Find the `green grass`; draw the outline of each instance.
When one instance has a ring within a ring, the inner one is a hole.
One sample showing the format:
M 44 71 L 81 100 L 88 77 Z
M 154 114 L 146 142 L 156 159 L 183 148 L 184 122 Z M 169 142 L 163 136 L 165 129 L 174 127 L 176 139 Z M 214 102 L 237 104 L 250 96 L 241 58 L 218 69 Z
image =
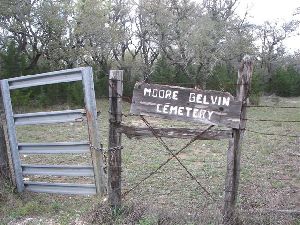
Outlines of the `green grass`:
M 160 221 L 164 224 L 220 224 L 222 213 L 224 181 L 226 170 L 226 154 L 228 143 L 227 139 L 220 141 L 196 141 L 179 156 L 183 162 L 207 190 L 213 194 L 217 201 L 212 201 L 177 162 L 173 160 L 139 187 L 124 198 L 124 208 L 128 207 L 118 218 L 114 220 L 113 224 L 123 224 L 127 221 L 134 221 L 133 224 L 156 224 Z M 279 134 L 279 136 L 266 136 L 246 131 L 243 146 L 241 162 L 241 173 L 238 204 L 241 217 L 245 224 L 297 224 L 298 219 L 289 215 L 259 213 L 264 209 L 287 209 L 300 210 L 297 198 L 300 186 L 299 169 L 299 139 L 280 136 L 280 134 L 300 135 L 300 123 L 264 122 L 247 121 L 247 129 L 256 131 Z M 0 224 L 17 224 L 28 220 L 28 224 L 65 224 L 85 222 L 90 223 L 105 216 L 111 219 L 96 197 L 67 196 L 30 193 L 17 194 L 7 185 L 1 190 L 5 195 L 4 199 L 0 198 Z M 150 173 L 169 157 L 169 153 L 153 138 L 137 140 L 128 138 L 124 135 L 122 141 L 124 148 L 122 157 L 123 161 L 122 178 L 123 191 L 129 190 L 132 186 Z M 66 141 L 77 141 L 87 139 L 86 123 L 79 122 L 70 124 L 45 126 L 28 126 L 18 128 L 18 141 L 23 142 Z M 22 157 L 22 163 L 45 164 L 91 164 L 89 153 L 84 155 L 60 155 L 53 156 L 39 155 Z M 259 119 L 288 120 L 300 120 L 299 109 L 259 108 L 248 108 L 248 118 Z M 99 127 L 101 134 L 101 141 L 106 148 L 108 144 L 108 101 L 102 100 L 98 102 L 98 107 L 101 111 Z M 45 177 L 28 176 L 30 180 L 58 182 L 72 182 L 89 183 L 93 180 L 83 178 Z M 192 127 L 199 127 L 194 123 L 190 124 L 153 118 L 147 118 L 153 126 Z M 176 152 L 190 140 L 170 139 L 165 139 L 171 150 Z M 279 98 L 276 106 L 300 106 L 300 98 Z M 124 117 L 124 123 L 146 126 L 138 117 Z M 275 104 L 267 98 L 263 98 L 260 104 Z M 129 104 L 124 103 L 124 114 L 129 112 Z

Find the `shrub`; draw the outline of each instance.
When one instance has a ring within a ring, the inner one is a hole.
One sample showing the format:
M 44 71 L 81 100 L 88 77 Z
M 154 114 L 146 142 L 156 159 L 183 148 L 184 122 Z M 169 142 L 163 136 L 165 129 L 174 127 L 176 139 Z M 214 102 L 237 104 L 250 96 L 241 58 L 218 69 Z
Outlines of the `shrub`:
M 290 66 L 289 65 L 286 69 L 282 67 L 277 70 L 270 82 L 271 89 L 276 95 L 284 97 L 295 96 L 299 96 L 300 94 L 300 73 L 296 71 L 294 67 Z
M 215 90 L 224 91 L 231 93 L 233 95 L 235 95 L 236 90 L 236 86 L 237 74 L 232 67 L 224 64 L 218 64 L 214 69 L 212 75 L 208 77 L 207 84 L 207 89 L 211 90 Z
M 253 72 L 253 73 L 251 85 L 250 94 L 249 99 L 251 104 L 258 105 L 259 105 L 260 101 L 260 98 L 263 93 L 264 89 L 263 80 L 261 75 L 256 71 Z

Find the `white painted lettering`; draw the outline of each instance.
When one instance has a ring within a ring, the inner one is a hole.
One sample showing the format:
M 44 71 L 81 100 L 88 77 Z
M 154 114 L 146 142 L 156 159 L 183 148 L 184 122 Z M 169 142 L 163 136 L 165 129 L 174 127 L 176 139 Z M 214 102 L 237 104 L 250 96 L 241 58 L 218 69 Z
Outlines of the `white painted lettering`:
M 165 97 L 165 98 L 169 99 L 173 98 L 171 97 L 172 91 L 170 90 L 166 90 Z
M 156 112 L 161 113 L 162 113 L 161 109 L 160 108 L 162 105 L 161 104 L 157 104 L 156 111 Z
M 153 89 L 152 94 L 153 97 L 157 97 L 158 94 L 158 90 L 157 89 Z
M 217 101 L 218 97 L 217 96 L 213 97 L 215 96 L 211 96 L 211 100 L 212 104 L 214 104 L 215 105 Z
M 208 104 L 210 103 L 208 102 L 207 101 L 207 97 L 206 94 L 203 98 L 203 104 L 209 105 Z
M 170 106 L 170 110 L 169 114 L 172 114 L 177 115 L 178 107 L 179 106 Z
M 223 97 L 223 105 L 229 106 L 230 101 L 230 97 L 225 98 L 227 97 Z
M 195 108 L 194 107 L 193 113 L 193 117 L 196 118 L 199 116 L 197 115 L 199 110 L 200 109 Z
M 151 94 L 151 89 L 145 88 L 144 89 L 144 96 L 148 95 L 149 97 Z
M 185 107 L 178 107 L 178 115 L 183 116 L 183 111 Z
M 202 119 L 211 120 L 214 113 L 214 111 L 210 111 L 202 109 L 195 108 L 189 107 L 180 106 L 172 105 L 169 103 L 164 104 L 166 105 L 161 104 L 157 104 L 156 107 L 156 112 L 159 113 L 165 114 L 182 116 L 189 117 L 197 118 Z
M 221 97 L 218 97 L 218 105 L 221 105 Z
M 159 97 L 160 98 L 164 98 L 165 94 L 165 90 L 159 90 L 159 95 L 158 93 Z
M 192 110 L 192 108 L 188 107 L 186 107 L 187 115 L 187 117 L 190 117 L 190 113 Z
M 211 117 L 213 113 L 213 111 L 208 111 L 208 119 L 211 120 Z
M 197 94 L 196 101 L 198 103 L 202 103 L 202 100 L 201 100 L 203 96 L 201 95 L 203 94 Z
M 164 114 L 168 114 L 168 111 L 170 106 L 171 105 L 167 104 L 163 106 L 163 112 Z
M 178 100 L 178 91 L 173 91 L 173 95 L 172 96 L 173 100 Z
M 189 100 L 189 102 L 195 102 L 195 93 L 190 93 Z
M 200 110 L 199 117 L 205 119 L 205 116 L 206 110 Z

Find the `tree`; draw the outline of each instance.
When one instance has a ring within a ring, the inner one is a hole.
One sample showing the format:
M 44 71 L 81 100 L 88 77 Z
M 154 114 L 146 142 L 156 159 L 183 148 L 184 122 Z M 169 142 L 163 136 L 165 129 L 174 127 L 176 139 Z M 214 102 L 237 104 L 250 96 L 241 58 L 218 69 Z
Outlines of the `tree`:
M 6 5 L 5 9 L 1 7 L 0 25 L 3 31 L 6 32 L 6 44 L 12 40 L 15 42 L 19 52 L 22 52 L 26 57 L 29 63 L 26 69 L 28 71 L 32 71 L 37 68 L 38 62 L 42 57 L 46 58 L 49 61 L 53 60 L 56 67 L 62 58 L 70 60 L 70 56 L 66 54 L 65 48 L 72 48 L 72 45 L 68 45 L 70 39 L 70 31 L 67 27 L 70 20 L 70 13 L 72 10 L 72 0 L 62 0 L 58 1 L 44 0 L 39 1 L 35 0 L 26 0 L 22 1 L 18 0 L 13 0 L 11 1 L 6 1 Z
M 0 63 L 1 73 L 1 79 L 24 75 L 27 64 L 25 56 L 21 53 L 18 50 L 14 41 L 12 41 L 7 45 L 6 49 L 3 49 L 0 53 L 0 59 L 1 65 Z
M 200 4 L 186 0 L 157 1 L 153 0 L 143 4 L 143 8 L 147 13 L 148 29 L 146 30 L 148 38 L 144 37 L 143 40 L 152 40 L 154 47 L 158 47 L 160 55 L 161 53 L 169 60 L 170 64 L 175 65 L 186 74 L 187 78 L 197 86 L 205 88 L 208 77 L 212 75 L 213 70 L 217 63 L 224 61 L 225 57 L 230 56 L 230 58 L 240 58 L 244 50 L 250 51 L 253 47 L 253 39 L 249 33 L 243 31 L 246 27 L 249 32 L 249 26 L 247 27 L 246 23 L 235 14 L 234 9 L 237 1 L 210 0 L 204 1 Z M 235 42 L 239 42 L 238 46 Z
M 140 0 L 136 6 L 136 10 L 135 23 L 136 28 L 135 37 L 138 41 L 136 48 L 136 53 L 140 56 L 140 60 L 142 64 L 141 67 L 142 76 L 144 80 L 148 80 L 150 75 L 153 71 L 153 67 L 160 53 L 159 45 L 157 43 L 155 31 L 153 25 L 153 16 L 156 11 L 160 11 L 161 7 L 162 7 L 163 3 L 158 1 L 148 1 Z
M 287 38 L 292 36 L 299 26 L 299 21 L 295 20 L 290 21 L 285 23 L 273 22 L 266 21 L 263 25 L 257 27 L 257 34 L 258 38 L 261 42 L 261 50 L 259 55 L 261 62 L 261 66 L 265 71 L 264 78 L 265 82 L 269 82 L 271 80 L 275 70 L 276 70 L 275 65 L 276 61 L 277 61 L 285 55 L 285 47 L 282 42 Z

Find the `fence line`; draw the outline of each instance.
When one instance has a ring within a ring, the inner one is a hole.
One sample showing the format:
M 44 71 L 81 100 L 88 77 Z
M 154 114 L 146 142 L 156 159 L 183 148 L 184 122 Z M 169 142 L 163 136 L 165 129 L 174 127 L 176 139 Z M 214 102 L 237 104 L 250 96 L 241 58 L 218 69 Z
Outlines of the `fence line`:
M 241 120 L 249 121 L 266 122 L 273 122 L 290 123 L 300 123 L 300 121 L 294 120 L 295 121 L 289 120 L 281 120 L 263 119 L 259 119 L 249 118 L 247 119 L 243 119 Z M 281 134 L 269 133 L 263 132 L 252 130 L 251 130 L 247 128 L 246 130 L 250 132 L 259 134 L 263 135 L 274 136 L 282 136 L 295 138 L 300 137 L 300 135 L 295 135 Z M 136 115 L 128 114 L 122 114 L 122 116 L 127 117 L 137 117 Z
M 253 133 L 269 136 L 275 136 L 286 137 L 299 138 L 300 136 L 300 135 L 295 135 L 281 134 L 269 133 L 257 131 L 249 129 L 245 129 L 248 131 L 252 133 Z
M 135 184 L 132 188 L 126 191 L 122 194 L 122 197 L 124 197 L 137 188 L 145 181 L 147 180 L 154 175 L 163 167 L 168 163 L 175 157 L 178 158 L 177 156 L 194 142 L 202 135 L 213 127 L 213 125 L 211 125 L 208 127 L 198 135 L 193 138 L 184 146 L 181 149 L 174 153 L 172 151 L 172 154 L 167 160 L 162 163 L 153 171 L 148 175 Z M 206 190 L 205 192 L 214 200 L 215 200 L 211 194 Z M 197 182 L 199 186 L 203 189 L 203 186 Z
M 249 105 L 245 107 L 250 108 L 275 108 L 290 109 L 300 109 L 300 107 L 296 106 L 277 106 L 261 105 Z
M 154 175 L 158 173 L 157 172 L 174 158 L 178 158 L 177 156 L 184 150 L 189 146 L 195 141 L 199 138 L 198 137 L 202 135 L 213 127 L 213 125 L 211 125 L 201 133 L 192 139 L 182 148 L 176 152 L 174 154 L 172 151 L 172 156 L 171 156 L 165 161 L 159 165 L 156 169 L 151 172 L 145 177 L 143 178 L 138 182 L 131 188 L 122 193 L 122 197 L 124 197 L 128 195 L 129 193 L 133 191 L 137 188 L 144 182 L 150 178 Z M 258 134 L 270 136 L 274 136 L 289 137 L 296 138 L 300 137 L 300 136 L 294 135 L 278 134 L 272 133 L 268 133 L 256 131 L 255 130 L 245 129 L 246 130 L 252 133 L 256 133 Z M 214 200 L 215 200 L 210 192 L 207 192 L 205 188 L 204 187 L 205 192 Z M 203 189 L 203 186 L 198 183 L 197 180 L 196 181 L 200 187 Z M 194 179 L 195 179 L 194 176 L 189 173 L 190 176 Z M 158 137 L 154 136 L 157 138 L 160 138 Z M 149 129 L 151 129 L 150 126 Z M 185 169 L 187 168 L 185 167 L 184 167 Z
M 249 121 L 265 122 L 274 122 L 289 123 L 299 123 L 300 121 L 294 120 L 279 120 L 265 119 L 261 119 L 247 118 L 248 119 L 243 118 L 242 120 Z
M 163 146 L 179 163 L 185 170 L 193 180 L 197 183 L 199 187 L 201 187 L 203 191 L 209 195 L 211 198 L 212 196 L 210 192 L 208 192 L 208 191 L 197 179 L 188 169 L 182 162 L 170 149 L 163 139 L 157 135 L 154 129 L 148 121 L 142 116 L 140 116 L 143 121 L 151 131 L 152 133 L 155 137 Z

